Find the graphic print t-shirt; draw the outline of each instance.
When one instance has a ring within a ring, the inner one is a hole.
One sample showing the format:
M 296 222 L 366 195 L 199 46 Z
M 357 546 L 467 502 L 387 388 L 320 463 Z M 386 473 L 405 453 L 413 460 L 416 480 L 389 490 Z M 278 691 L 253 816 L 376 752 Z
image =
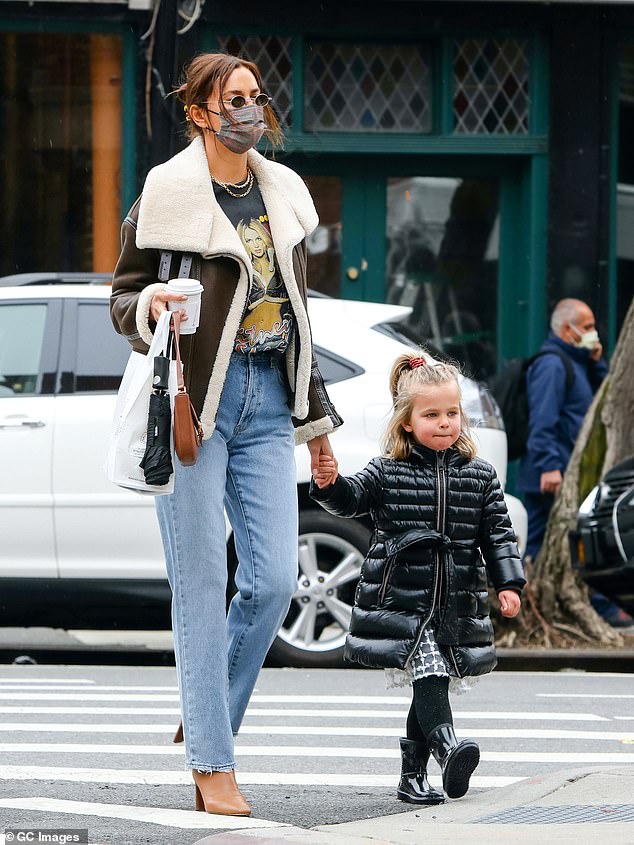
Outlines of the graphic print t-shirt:
M 241 324 L 236 335 L 235 350 L 245 353 L 274 351 L 283 352 L 288 346 L 293 328 L 293 317 L 291 305 L 277 265 L 274 246 L 269 226 L 268 216 L 256 181 L 246 197 L 235 198 L 219 185 L 213 184 L 215 195 L 222 209 L 236 229 L 252 264 L 253 278 Z

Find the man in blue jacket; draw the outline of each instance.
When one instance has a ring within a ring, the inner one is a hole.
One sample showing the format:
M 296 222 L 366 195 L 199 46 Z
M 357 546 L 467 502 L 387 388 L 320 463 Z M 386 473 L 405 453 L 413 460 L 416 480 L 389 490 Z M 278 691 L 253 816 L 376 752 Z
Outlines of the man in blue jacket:
M 607 373 L 607 364 L 602 358 L 602 350 L 592 310 L 584 302 L 574 299 L 563 299 L 556 305 L 551 318 L 551 332 L 541 348 L 542 353 L 527 370 L 527 393 L 529 413 L 529 434 L 526 453 L 521 460 L 519 481 L 528 515 L 528 536 L 526 555 L 534 560 L 541 547 L 551 507 L 562 482 L 562 477 L 567 465 L 583 420 L 594 395 Z M 563 355 L 570 363 L 567 367 Z

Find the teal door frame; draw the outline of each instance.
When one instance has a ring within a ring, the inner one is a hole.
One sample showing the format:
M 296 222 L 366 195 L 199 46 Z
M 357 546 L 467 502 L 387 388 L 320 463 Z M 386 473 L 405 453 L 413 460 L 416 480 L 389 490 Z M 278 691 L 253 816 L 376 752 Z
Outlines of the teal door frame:
M 541 344 L 545 334 L 546 298 L 547 200 L 548 158 L 546 154 L 530 156 L 430 156 L 426 155 L 390 157 L 321 155 L 318 159 L 295 155 L 284 158 L 303 175 L 330 175 L 342 178 L 342 255 L 340 287 L 342 298 L 385 302 L 386 186 L 387 178 L 410 175 L 494 179 L 500 182 L 500 234 L 497 307 L 497 344 L 498 366 L 511 357 L 531 355 Z M 348 279 L 347 268 L 354 268 L 360 272 L 356 280 Z

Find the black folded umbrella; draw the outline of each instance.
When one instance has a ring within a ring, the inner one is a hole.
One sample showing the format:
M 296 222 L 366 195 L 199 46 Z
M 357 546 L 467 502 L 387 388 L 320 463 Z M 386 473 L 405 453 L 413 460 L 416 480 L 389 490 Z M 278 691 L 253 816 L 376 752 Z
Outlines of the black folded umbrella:
M 167 484 L 173 471 L 173 465 L 171 455 L 171 409 L 170 398 L 166 391 L 169 371 L 169 360 L 162 356 L 156 356 L 154 367 L 154 382 L 155 390 L 150 397 L 146 449 L 142 460 L 139 465 L 144 471 L 145 481 L 149 484 L 160 486 Z

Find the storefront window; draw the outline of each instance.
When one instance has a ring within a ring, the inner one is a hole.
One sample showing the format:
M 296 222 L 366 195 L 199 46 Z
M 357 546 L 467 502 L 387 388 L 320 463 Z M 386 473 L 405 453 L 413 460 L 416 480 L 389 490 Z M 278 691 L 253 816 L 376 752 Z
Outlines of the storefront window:
M 223 35 L 218 37 L 218 50 L 241 57 L 256 64 L 260 70 L 266 91 L 273 99 L 272 105 L 283 127 L 288 129 L 292 124 L 292 70 L 291 47 L 292 39 L 288 37 L 254 35 L 248 36 Z
M 619 331 L 634 293 L 634 43 L 622 46 L 620 61 L 619 140 L 618 182 L 617 189 L 617 302 L 616 327 Z
M 390 132 L 413 132 L 430 133 L 432 128 L 431 49 L 425 44 L 390 44 L 314 42 L 307 45 L 305 57 L 305 97 L 304 118 L 305 128 L 310 131 Z
M 117 258 L 120 217 L 121 101 L 121 40 L 118 36 L 38 33 L 0 33 L 0 156 L 4 186 L 3 224 L 0 230 L 0 274 L 35 271 L 111 271 Z
M 416 176 L 388 179 L 386 231 L 388 247 L 386 264 L 387 302 L 409 306 L 413 311 L 399 326 L 410 339 L 459 361 L 470 376 L 483 379 L 496 371 L 496 338 L 499 228 L 498 223 L 498 183 L 491 181 Z
M 340 296 L 340 288 L 342 244 L 342 187 L 341 178 L 334 176 L 305 176 L 304 178 L 313 199 L 319 218 L 319 225 L 307 239 L 308 268 L 307 275 L 311 289 L 331 296 Z
M 527 134 L 529 129 L 528 39 L 467 39 L 455 41 L 454 76 L 454 106 L 455 132 L 461 134 Z

